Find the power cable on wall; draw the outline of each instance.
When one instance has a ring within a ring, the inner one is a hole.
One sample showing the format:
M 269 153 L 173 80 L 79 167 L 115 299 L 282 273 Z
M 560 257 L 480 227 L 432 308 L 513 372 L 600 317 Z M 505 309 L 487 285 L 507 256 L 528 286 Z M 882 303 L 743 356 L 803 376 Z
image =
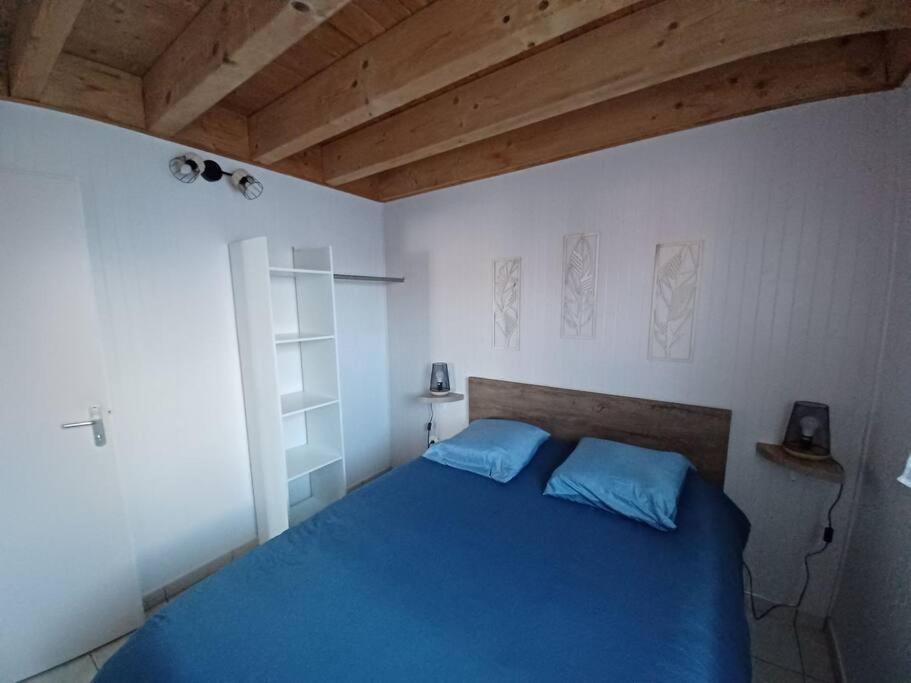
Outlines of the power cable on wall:
M 832 525 L 832 519 L 834 510 L 840 501 L 844 490 L 844 477 L 842 477 L 838 488 L 837 495 L 827 511 L 827 525 L 824 531 L 821 547 L 807 553 L 803 558 L 804 572 L 804 580 L 796 604 L 776 603 L 759 613 L 756 607 L 753 588 L 753 578 L 752 571 L 744 559 L 743 564 L 748 577 L 751 613 L 754 619 L 760 621 L 776 610 L 783 608 L 790 608 L 794 610 L 792 618 L 792 627 L 796 640 L 802 675 L 806 682 L 806 673 L 797 625 L 799 611 L 808 590 L 811 578 L 809 560 L 824 553 L 831 544 L 834 538 L 834 529 Z M 833 459 L 838 468 L 844 473 L 844 469 L 842 465 Z

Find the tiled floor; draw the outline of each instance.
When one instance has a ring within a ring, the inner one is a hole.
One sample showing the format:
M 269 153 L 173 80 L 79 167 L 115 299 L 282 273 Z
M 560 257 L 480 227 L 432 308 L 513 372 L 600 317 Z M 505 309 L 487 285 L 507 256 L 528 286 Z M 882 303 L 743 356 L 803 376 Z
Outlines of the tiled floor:
M 747 617 L 750 625 L 753 663 L 753 683 L 835 683 L 835 677 L 826 634 L 819 629 L 799 623 L 796 635 L 792 623 L 792 613 L 788 610 L 778 610 L 760 621 L 756 621 L 747 608 Z M 801 662 L 798 650 L 798 636 L 806 677 L 801 673 Z
M 21 683 L 89 683 L 102 666 L 126 641 L 130 634 L 124 636 L 93 651 L 29 679 Z M 244 555 L 257 545 L 256 538 L 204 565 L 166 586 L 144 597 L 143 601 L 146 608 L 146 618 L 152 615 L 171 599 L 198 582 L 217 571 L 232 561 Z
M 90 683 L 97 672 L 112 655 L 128 640 L 130 633 L 118 639 L 100 647 L 90 653 L 77 658 L 29 679 L 21 683 Z M 146 619 L 160 609 L 165 604 L 163 603 L 146 612 Z

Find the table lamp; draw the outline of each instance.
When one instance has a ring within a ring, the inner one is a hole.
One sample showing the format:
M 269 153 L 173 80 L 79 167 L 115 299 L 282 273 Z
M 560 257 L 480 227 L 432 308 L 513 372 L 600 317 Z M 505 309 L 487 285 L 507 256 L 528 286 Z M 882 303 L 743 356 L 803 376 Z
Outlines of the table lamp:
M 447 363 L 435 362 L 432 366 L 429 391 L 433 396 L 444 396 L 450 394 L 450 383 Z
M 830 448 L 830 438 L 829 407 L 825 404 L 806 401 L 796 401 L 793 407 L 782 446 L 789 455 L 802 459 L 819 460 L 831 457 Z

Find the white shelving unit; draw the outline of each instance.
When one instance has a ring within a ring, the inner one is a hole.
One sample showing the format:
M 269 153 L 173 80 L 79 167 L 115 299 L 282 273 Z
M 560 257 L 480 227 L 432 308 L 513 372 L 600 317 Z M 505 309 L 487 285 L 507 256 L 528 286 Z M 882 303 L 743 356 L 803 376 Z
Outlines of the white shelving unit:
M 261 543 L 302 522 L 345 494 L 346 480 L 337 355 L 334 283 L 331 248 L 292 249 L 289 265 L 270 263 L 268 241 L 263 237 L 231 243 L 230 252 L 248 438 L 259 539 Z

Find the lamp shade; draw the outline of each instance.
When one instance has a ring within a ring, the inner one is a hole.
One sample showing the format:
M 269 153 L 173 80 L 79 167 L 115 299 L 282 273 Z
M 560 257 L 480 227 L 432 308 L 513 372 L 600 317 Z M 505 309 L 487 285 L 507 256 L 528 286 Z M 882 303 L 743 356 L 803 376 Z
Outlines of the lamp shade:
M 783 445 L 786 452 L 793 456 L 808 459 L 824 459 L 830 457 L 830 436 L 829 407 L 825 404 L 806 401 L 798 401 L 794 403 L 789 421 Z
M 436 362 L 432 364 L 429 390 L 431 394 L 438 395 L 447 395 L 450 391 L 450 383 L 447 363 Z

